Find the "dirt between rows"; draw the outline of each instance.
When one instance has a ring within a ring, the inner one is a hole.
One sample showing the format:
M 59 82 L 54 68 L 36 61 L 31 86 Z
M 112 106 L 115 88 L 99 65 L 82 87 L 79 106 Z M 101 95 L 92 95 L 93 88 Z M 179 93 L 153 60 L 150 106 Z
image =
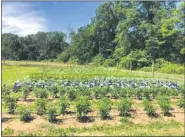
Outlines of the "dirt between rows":
M 73 128 L 90 127 L 94 125 L 102 125 L 106 124 L 113 125 L 118 125 L 121 123 L 120 120 L 119 111 L 115 109 L 112 109 L 110 113 L 111 119 L 107 120 L 101 120 L 97 111 L 93 111 L 88 113 L 88 121 L 84 123 L 79 122 L 76 118 L 76 116 L 74 112 L 72 112 L 68 114 L 63 116 L 64 115 L 57 116 L 57 122 L 53 124 L 52 122 L 52 124 L 48 122 L 45 116 L 39 116 L 35 114 L 31 114 L 34 118 L 33 120 L 27 123 L 23 122 L 20 121 L 18 115 L 10 115 L 6 113 L 2 113 L 2 130 L 3 130 L 7 127 L 8 127 L 12 128 L 15 132 L 22 131 L 26 131 L 26 132 L 42 130 L 44 126 L 51 125 L 56 125 L 57 127 L 64 128 L 75 127 Z M 157 112 L 158 116 L 153 118 L 149 117 L 143 109 L 142 107 L 131 111 L 132 115 L 130 119 L 133 123 L 138 124 L 148 124 L 157 120 L 160 120 L 167 121 L 172 119 L 181 123 L 184 124 L 184 110 L 174 107 L 171 111 L 171 116 L 165 116 L 164 117 L 160 110 L 155 111 Z

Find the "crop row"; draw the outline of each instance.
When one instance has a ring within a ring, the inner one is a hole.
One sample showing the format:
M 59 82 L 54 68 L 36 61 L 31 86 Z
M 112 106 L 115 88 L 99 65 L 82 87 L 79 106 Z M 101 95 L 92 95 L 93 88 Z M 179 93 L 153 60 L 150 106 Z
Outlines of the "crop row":
M 143 88 L 160 87 L 164 87 L 169 89 L 173 89 L 180 90 L 180 88 L 177 82 L 164 80 L 150 79 L 132 78 L 114 78 L 116 77 L 101 78 L 95 77 L 97 78 L 82 80 L 84 79 L 61 79 L 57 80 L 53 79 L 47 79 L 43 80 L 39 79 L 31 79 L 23 82 L 23 84 L 32 87 L 34 86 L 44 88 L 49 88 L 52 86 L 72 87 L 78 88 L 79 87 L 84 87 L 88 88 L 97 87 L 108 87 L 113 88 L 117 87 L 124 88 L 137 88 L 141 89 Z
M 37 114 L 38 115 L 46 115 L 49 122 L 54 122 L 57 120 L 56 117 L 58 115 L 64 115 L 68 114 L 68 111 L 71 105 L 71 103 L 66 97 L 62 97 L 59 99 L 57 99 L 56 105 L 53 104 L 46 99 L 40 98 L 39 98 L 33 102 L 34 110 L 30 111 L 29 107 L 27 107 L 19 106 L 17 110 L 20 115 L 20 120 L 23 121 L 28 121 L 32 119 L 31 112 L 31 111 Z M 82 122 L 87 121 L 88 119 L 87 114 L 92 111 L 91 106 L 92 105 L 87 96 L 78 96 L 78 97 L 73 103 L 75 110 L 76 115 L 78 120 Z M 98 108 L 97 108 L 101 119 L 107 119 L 111 118 L 110 113 L 111 108 L 112 110 L 112 103 L 110 99 L 104 98 L 100 101 Z M 119 103 L 117 107 L 118 112 L 119 110 L 119 115 L 124 117 L 131 116 L 131 111 L 133 102 L 132 99 L 128 98 L 122 98 Z M 164 115 L 169 115 L 170 113 L 170 109 L 171 109 L 169 97 L 168 97 L 164 95 L 157 98 L 157 101 Z M 4 101 L 7 109 L 8 114 L 14 114 L 17 106 L 17 102 L 15 98 L 13 98 L 10 96 L 6 96 Z M 156 116 L 156 108 L 151 101 L 150 101 L 146 99 L 143 101 L 144 107 L 144 109 L 149 116 Z M 183 98 L 178 102 L 179 107 L 184 108 L 185 106 L 183 99 Z

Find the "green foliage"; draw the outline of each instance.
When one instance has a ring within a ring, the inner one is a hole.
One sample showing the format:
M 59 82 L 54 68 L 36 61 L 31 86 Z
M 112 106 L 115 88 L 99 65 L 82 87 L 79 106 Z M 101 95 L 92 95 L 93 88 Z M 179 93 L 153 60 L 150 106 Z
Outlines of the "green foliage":
M 106 119 L 110 117 L 109 113 L 111 109 L 111 104 L 110 100 L 106 99 L 108 98 L 103 98 L 100 103 L 99 110 L 101 119 Z
M 90 102 L 89 102 L 87 97 L 83 96 L 80 96 L 77 98 L 76 105 L 77 116 L 80 121 L 81 117 L 86 116 L 90 109 Z
M 179 100 L 177 105 L 181 108 L 184 108 L 185 110 L 185 99 L 182 95 Z
M 47 118 L 49 122 L 56 122 L 56 109 L 55 108 L 50 106 L 47 111 Z
M 116 63 L 114 59 L 106 59 L 103 65 L 106 67 L 111 67 L 115 66 Z
M 37 99 L 34 103 L 35 106 L 35 110 L 38 115 L 42 115 L 46 113 L 46 103 L 47 103 L 46 99 L 45 99 L 39 98 L 41 99 Z
M 55 98 L 59 97 L 58 96 L 58 94 L 59 90 L 57 86 L 52 86 L 50 90 L 52 92 L 52 96 Z
M 128 98 L 122 98 L 119 104 L 118 110 L 120 111 L 120 116 L 125 116 L 123 117 L 127 116 L 130 116 L 130 112 L 132 104 L 132 100 Z
M 7 127 L 3 130 L 2 135 L 5 136 L 11 136 L 14 132 L 14 130 L 12 128 L 8 127 Z
M 57 60 L 60 61 L 64 62 L 65 63 L 69 60 L 70 56 L 70 52 L 67 50 L 63 52 L 57 56 Z
M 39 98 L 47 98 L 48 97 L 48 93 L 46 89 L 40 88 L 34 88 L 34 92 L 36 97 Z
M 143 101 L 144 107 L 145 112 L 146 111 L 149 116 L 155 116 L 156 112 L 156 110 L 152 104 L 148 99 L 146 99 Z
M 64 87 L 59 86 L 57 87 L 59 94 L 59 96 L 62 97 L 66 94 L 67 91 L 66 90 Z
M 92 64 L 93 62 L 96 66 L 100 66 L 103 65 L 105 59 L 104 58 L 101 54 L 96 55 L 92 60 Z
M 159 105 L 163 112 L 163 113 L 165 116 L 170 114 L 169 109 L 170 111 L 171 106 L 170 108 L 170 104 L 169 97 L 168 97 L 164 95 L 158 97 L 158 101 Z
M 19 110 L 18 110 L 20 117 L 20 121 L 28 122 L 29 121 L 32 119 L 31 113 L 28 109 L 27 107 L 19 107 Z
M 13 97 L 8 96 L 4 98 L 5 104 L 6 110 L 7 108 L 7 113 L 12 114 L 14 114 L 15 110 L 15 109 L 17 105 L 16 106 L 17 100 Z
M 23 95 L 24 100 L 26 100 L 26 99 L 28 96 L 30 92 L 30 88 L 27 86 L 23 86 L 22 88 L 21 86 L 21 91 Z
M 68 97 L 70 101 L 74 101 L 76 99 L 77 95 L 77 90 L 76 92 L 75 88 L 69 88 L 67 92 Z
M 70 105 L 66 97 L 61 97 L 59 101 L 59 114 L 63 114 L 64 116 L 66 113 L 66 109 L 70 107 Z
M 2 88 L 1 92 L 2 90 L 2 97 L 5 98 L 5 97 L 10 95 L 11 91 L 11 87 L 6 85 L 3 85 Z

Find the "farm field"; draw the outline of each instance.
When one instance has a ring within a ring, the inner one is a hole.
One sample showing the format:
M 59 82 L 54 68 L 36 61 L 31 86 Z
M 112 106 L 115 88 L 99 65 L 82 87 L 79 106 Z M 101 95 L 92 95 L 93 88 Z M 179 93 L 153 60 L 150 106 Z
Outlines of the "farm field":
M 114 67 L 97 67 L 90 65 L 74 65 L 55 63 L 49 62 L 48 67 L 46 62 L 27 62 L 29 63 L 18 61 L 6 61 L 6 65 L 2 65 L 2 132 L 3 136 L 9 136 L 13 135 L 24 136 L 28 135 L 51 136 L 73 136 L 71 135 L 82 136 L 105 135 L 110 136 L 120 135 L 124 136 L 131 135 L 136 136 L 140 135 L 177 136 L 184 136 L 184 108 L 185 106 L 183 97 L 184 93 L 183 86 L 183 75 L 168 74 L 156 72 L 153 79 L 151 72 L 132 71 L 132 73 L 128 70 L 118 69 Z M 18 81 L 24 85 L 15 92 L 12 91 L 13 84 Z M 3 86 L 5 83 L 9 86 Z

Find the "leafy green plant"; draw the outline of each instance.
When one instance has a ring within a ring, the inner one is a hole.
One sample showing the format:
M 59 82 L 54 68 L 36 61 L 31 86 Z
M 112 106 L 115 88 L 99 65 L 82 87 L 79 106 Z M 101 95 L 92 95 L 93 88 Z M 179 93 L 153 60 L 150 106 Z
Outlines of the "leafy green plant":
M 101 119 L 106 119 L 110 117 L 109 113 L 111 109 L 111 103 L 109 99 L 105 98 L 103 98 L 100 103 L 99 110 Z
M 56 98 L 59 96 L 57 95 L 59 91 L 57 86 L 52 86 L 51 89 L 50 89 L 53 97 Z
M 65 98 L 67 97 L 61 97 L 59 101 L 59 114 L 61 114 L 65 115 L 67 107 L 68 109 L 70 105 L 67 99 Z
M 68 97 L 70 101 L 74 101 L 76 99 L 77 95 L 77 93 L 75 89 L 73 88 L 69 88 L 67 92 Z
M 119 104 L 118 110 L 120 111 L 120 116 L 130 116 L 130 111 L 132 104 L 132 100 L 128 98 L 122 98 Z
M 7 127 L 2 131 L 2 135 L 5 136 L 9 136 L 13 134 L 14 132 L 14 130 L 12 128 L 8 127 Z
M 20 89 L 23 95 L 23 96 L 24 99 L 25 101 L 28 96 L 30 92 L 30 88 L 27 86 L 22 86 L 24 87 L 20 87 L 22 88 Z
M 39 98 L 47 98 L 48 96 L 48 94 L 46 90 L 41 88 L 37 88 L 33 89 L 36 90 L 34 92 L 36 97 Z
M 151 100 L 152 99 L 151 94 L 152 96 L 151 91 L 149 88 L 145 88 L 147 89 L 143 89 L 143 95 L 146 99 Z
M 10 95 L 11 91 L 11 87 L 7 86 L 8 85 L 3 85 L 2 88 L 2 96 L 3 98 Z
M 59 96 L 62 97 L 66 94 L 66 89 L 63 87 L 59 86 L 57 87 L 59 92 Z
M 56 122 L 56 109 L 53 107 L 49 107 L 49 109 L 47 111 L 47 118 L 49 122 Z
M 7 109 L 7 113 L 12 114 L 14 114 L 15 110 L 15 109 L 17 105 L 16 106 L 17 100 L 13 97 L 7 96 L 4 101 L 5 101 L 5 106 Z
M 28 122 L 29 121 L 32 119 L 31 112 L 26 108 L 28 107 L 21 107 L 23 106 L 19 107 L 19 110 L 18 110 L 20 117 L 20 121 Z
M 46 99 L 45 99 L 39 98 L 41 99 L 38 99 L 34 102 L 35 104 L 36 113 L 39 115 L 42 115 L 46 113 L 46 103 L 47 103 Z
M 89 102 L 87 97 L 81 96 L 80 95 L 77 99 L 76 106 L 77 116 L 80 121 L 82 117 L 86 116 L 90 109 L 90 102 Z
M 177 105 L 181 108 L 184 108 L 185 110 L 185 99 L 182 95 L 179 100 Z
M 146 98 L 143 102 L 144 106 L 144 110 L 146 111 L 149 116 L 155 116 L 156 112 L 156 108 L 154 108 L 151 102 L 147 99 Z
M 161 110 L 162 108 L 163 113 L 165 116 L 170 114 L 169 109 L 170 111 L 171 106 L 170 108 L 170 104 L 169 97 L 164 95 L 163 96 L 159 96 L 158 98 L 158 102 L 160 106 Z

